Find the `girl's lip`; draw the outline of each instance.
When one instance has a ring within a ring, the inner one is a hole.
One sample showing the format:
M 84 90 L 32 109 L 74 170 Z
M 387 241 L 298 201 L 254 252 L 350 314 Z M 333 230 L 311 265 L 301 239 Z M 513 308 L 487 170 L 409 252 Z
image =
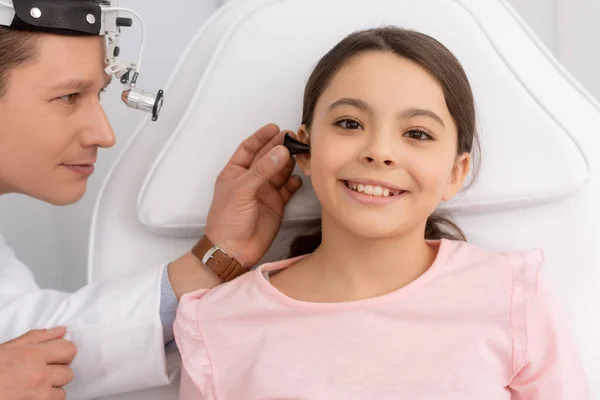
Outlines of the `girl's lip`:
M 377 186 L 381 186 L 381 187 L 396 191 L 406 191 L 406 190 L 390 182 L 381 180 L 376 180 L 365 178 L 356 178 L 354 179 L 343 179 L 344 182 L 348 182 L 366 185 Z
M 375 196 L 366 194 L 350 189 L 347 185 L 345 181 L 340 181 L 344 191 L 354 200 L 364 205 L 385 205 L 398 200 L 404 197 L 408 192 L 404 191 L 398 195 L 384 197 L 382 196 Z

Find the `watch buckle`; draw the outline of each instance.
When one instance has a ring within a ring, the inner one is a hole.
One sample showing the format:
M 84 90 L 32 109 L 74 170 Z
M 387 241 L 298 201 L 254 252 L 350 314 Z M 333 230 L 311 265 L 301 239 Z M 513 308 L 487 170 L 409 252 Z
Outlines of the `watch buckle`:
M 226 254 L 221 248 L 216 245 L 213 245 L 205 254 L 202 259 L 202 263 L 207 266 L 207 262 L 211 259 L 212 259 L 214 255 L 217 251 L 221 251 L 222 252 L 226 255 Z

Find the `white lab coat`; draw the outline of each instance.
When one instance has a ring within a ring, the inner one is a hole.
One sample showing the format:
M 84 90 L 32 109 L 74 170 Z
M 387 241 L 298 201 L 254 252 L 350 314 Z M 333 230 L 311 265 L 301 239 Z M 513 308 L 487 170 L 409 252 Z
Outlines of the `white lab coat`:
M 39 289 L 30 270 L 16 258 L 14 253 L 6 244 L 4 239 L 0 234 L 0 342 L 4 342 L 33 329 L 45 328 L 61 325 L 68 327 L 68 338 L 78 347 L 78 353 L 73 362 L 74 380 L 67 387 L 67 398 L 72 400 L 85 399 L 168 384 L 171 379 L 167 374 L 162 327 L 159 314 L 161 266 L 154 267 L 130 277 L 94 283 L 72 293 Z

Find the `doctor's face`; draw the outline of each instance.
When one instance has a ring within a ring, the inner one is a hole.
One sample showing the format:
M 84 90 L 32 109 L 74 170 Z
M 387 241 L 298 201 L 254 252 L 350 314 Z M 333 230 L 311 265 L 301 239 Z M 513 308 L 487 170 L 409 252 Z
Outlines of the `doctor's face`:
M 40 34 L 35 56 L 27 62 L 11 70 L 0 103 L 0 193 L 21 193 L 57 205 L 66 205 L 79 200 L 85 193 L 88 178 L 93 172 L 98 149 L 112 147 L 115 142 L 114 134 L 99 100 L 100 93 L 108 84 L 109 78 L 104 71 L 105 43 L 103 37 L 74 37 Z

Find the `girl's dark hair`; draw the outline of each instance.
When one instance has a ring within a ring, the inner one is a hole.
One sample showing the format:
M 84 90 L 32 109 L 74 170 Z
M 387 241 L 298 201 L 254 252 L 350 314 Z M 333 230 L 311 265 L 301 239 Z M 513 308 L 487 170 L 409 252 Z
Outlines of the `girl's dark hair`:
M 380 28 L 358 31 L 347 36 L 327 53 L 318 63 L 309 78 L 305 88 L 303 106 L 302 124 L 309 130 L 312 123 L 316 103 L 334 76 L 350 58 L 359 54 L 372 51 L 390 52 L 417 63 L 437 79 L 442 87 L 448 109 L 457 127 L 458 133 L 457 154 L 470 153 L 480 148 L 476 128 L 475 106 L 470 84 L 460 63 L 450 51 L 434 38 L 418 32 L 395 27 L 382 27 Z M 465 236 L 458 226 L 448 218 L 439 214 L 434 214 L 428 218 L 425 230 L 425 239 L 435 240 L 440 239 L 466 240 Z M 296 238 L 291 245 L 290 258 L 315 251 L 321 242 L 321 221 L 313 232 Z
M 0 97 L 4 96 L 10 73 L 13 69 L 30 61 L 34 58 L 37 48 L 36 46 L 39 35 L 33 32 L 18 30 L 0 26 Z

